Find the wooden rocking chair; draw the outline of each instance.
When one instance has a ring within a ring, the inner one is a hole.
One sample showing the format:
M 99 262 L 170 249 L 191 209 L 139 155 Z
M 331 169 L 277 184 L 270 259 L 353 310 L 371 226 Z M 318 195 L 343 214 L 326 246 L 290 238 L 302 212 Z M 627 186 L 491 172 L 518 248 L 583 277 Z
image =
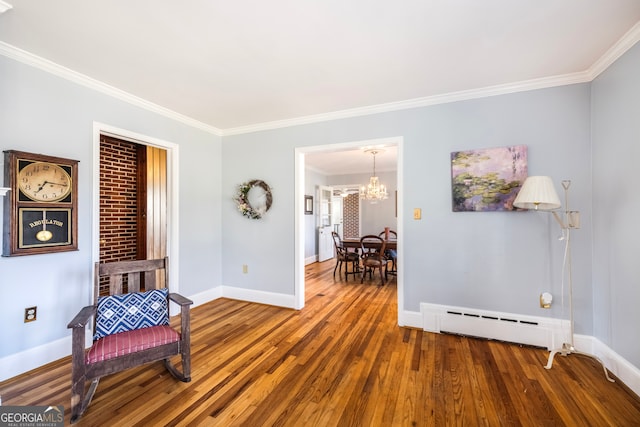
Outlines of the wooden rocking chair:
M 95 294 L 95 305 L 84 307 L 67 326 L 72 329 L 72 376 L 71 423 L 75 423 L 88 408 L 101 377 L 154 361 L 163 360 L 168 371 L 176 378 L 184 382 L 190 382 L 190 305 L 194 302 L 178 294 L 168 292 L 168 257 L 163 259 L 128 261 L 96 264 L 94 278 Z M 181 307 L 180 333 L 169 326 L 169 299 Z M 95 329 L 93 345 L 85 351 L 85 336 L 86 326 L 93 317 Z M 109 296 L 98 297 L 102 277 L 109 277 Z M 169 358 L 181 354 L 182 373 L 173 365 Z M 85 393 L 86 381 L 92 381 Z

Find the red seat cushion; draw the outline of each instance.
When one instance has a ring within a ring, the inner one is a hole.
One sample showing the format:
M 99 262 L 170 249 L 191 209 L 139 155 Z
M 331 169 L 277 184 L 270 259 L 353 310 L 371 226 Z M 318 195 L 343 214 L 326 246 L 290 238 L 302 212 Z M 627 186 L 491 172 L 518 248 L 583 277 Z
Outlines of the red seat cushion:
M 106 360 L 155 347 L 179 341 L 180 337 L 179 333 L 167 325 L 162 325 L 128 331 L 110 335 L 95 341 L 86 355 L 86 363 L 89 364 Z

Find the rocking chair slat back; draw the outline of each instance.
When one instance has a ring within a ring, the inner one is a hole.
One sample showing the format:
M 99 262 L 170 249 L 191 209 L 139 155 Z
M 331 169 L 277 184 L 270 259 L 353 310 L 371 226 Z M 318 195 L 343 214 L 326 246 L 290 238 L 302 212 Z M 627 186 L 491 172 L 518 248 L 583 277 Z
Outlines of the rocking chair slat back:
M 141 260 L 129 261 L 129 266 L 125 267 L 119 263 L 104 263 L 96 264 L 94 278 L 94 303 L 96 303 L 100 294 L 101 278 L 108 277 L 108 291 L 109 295 L 119 295 L 126 293 L 140 292 L 144 283 L 144 290 L 159 289 L 168 288 L 169 283 L 168 278 L 168 263 L 163 259 L 155 259 L 153 260 Z M 129 272 L 130 269 L 135 269 L 135 272 Z M 145 278 L 141 282 L 141 274 Z M 122 278 L 126 277 L 126 282 Z M 126 284 L 126 290 L 124 286 Z
M 140 292 L 140 273 L 128 273 L 127 276 L 128 280 L 127 281 L 128 287 L 127 289 L 129 293 Z M 145 272 L 145 279 L 147 275 Z

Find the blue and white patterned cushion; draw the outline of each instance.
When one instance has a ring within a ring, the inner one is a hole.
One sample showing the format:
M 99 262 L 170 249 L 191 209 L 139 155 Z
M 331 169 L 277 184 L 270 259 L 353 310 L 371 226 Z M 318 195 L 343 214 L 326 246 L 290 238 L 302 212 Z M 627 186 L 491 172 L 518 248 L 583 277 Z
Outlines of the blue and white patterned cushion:
M 145 292 L 99 297 L 97 306 L 96 325 L 94 340 L 113 334 L 137 329 L 169 324 L 167 299 L 168 288 L 157 290 L 152 290 Z

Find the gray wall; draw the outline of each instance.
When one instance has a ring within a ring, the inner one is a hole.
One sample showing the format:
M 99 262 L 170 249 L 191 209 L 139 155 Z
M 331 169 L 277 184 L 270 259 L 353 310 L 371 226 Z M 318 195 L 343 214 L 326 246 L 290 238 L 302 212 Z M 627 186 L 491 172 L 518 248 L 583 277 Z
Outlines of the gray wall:
M 593 222 L 594 238 L 593 287 L 594 335 L 637 367 L 640 367 L 640 343 L 637 332 L 640 321 L 640 264 L 637 259 L 640 252 L 640 225 L 638 219 L 640 204 L 636 181 L 632 176 L 638 168 L 640 153 L 640 45 L 637 44 L 592 83 L 593 194 Z
M 559 298 L 563 246 L 556 239 L 559 232 L 550 215 L 530 212 L 452 213 L 451 205 L 450 151 L 524 144 L 529 147 L 529 173 L 551 175 L 557 183 L 564 178 L 574 179 L 573 206 L 583 211 L 584 228 L 574 236 L 574 280 L 581 285 L 576 291 L 577 332 L 592 334 L 591 253 L 590 201 L 591 196 L 590 153 L 590 84 L 567 86 L 314 124 L 226 137 L 223 141 L 223 194 L 251 176 L 259 176 L 271 183 L 276 190 L 273 213 L 262 223 L 250 223 L 236 214 L 230 202 L 222 208 L 225 227 L 223 262 L 224 284 L 292 294 L 294 285 L 294 148 L 400 136 L 404 138 L 403 180 L 404 184 L 404 260 L 405 310 L 418 311 L 420 301 L 542 316 L 561 317 L 560 304 L 549 310 L 539 309 L 540 291 L 550 291 Z M 256 265 L 258 270 L 254 281 L 242 276 L 239 266 L 242 259 Z M 423 219 L 415 222 L 411 216 L 415 206 L 423 209 Z
M 221 146 L 219 137 L 133 106 L 40 70 L 0 56 L 0 148 L 39 153 L 79 160 L 79 191 L 78 252 L 0 258 L 0 343 L 0 357 L 12 354 L 60 339 L 71 334 L 65 326 L 82 307 L 89 304 L 92 285 L 92 243 L 93 155 L 93 125 L 95 121 L 178 144 L 180 157 L 179 258 L 174 260 L 180 271 L 180 291 L 186 295 L 194 295 L 219 285 L 221 280 L 221 242 L 220 184 Z M 38 321 L 23 324 L 24 307 L 38 306 Z
M 530 212 L 455 213 L 451 211 L 450 151 L 524 144 L 529 147 L 529 174 L 551 175 L 558 186 L 561 179 L 572 179 L 571 206 L 582 212 L 582 228 L 573 234 L 576 332 L 596 336 L 636 365 L 640 366 L 638 343 L 633 332 L 638 323 L 638 268 L 633 256 L 638 253 L 637 199 L 633 197 L 630 175 L 638 152 L 638 49 L 637 45 L 592 84 L 573 85 L 253 133 L 219 138 L 0 56 L 0 147 L 80 159 L 79 210 L 79 252 L 0 259 L 0 320 L 2 324 L 0 358 L 68 336 L 66 325 L 81 306 L 87 304 L 91 281 L 92 215 L 92 123 L 96 121 L 180 144 L 179 257 L 181 291 L 188 297 L 223 285 L 294 295 L 294 148 L 399 136 L 403 137 L 403 215 L 405 309 L 418 312 L 420 301 L 550 317 L 567 316 L 558 303 L 550 311 L 538 308 L 538 294 L 549 290 L 560 300 L 563 243 L 558 241 L 559 229 L 549 214 Z M 270 212 L 260 221 L 251 221 L 239 215 L 232 200 L 237 184 L 255 178 L 263 179 L 271 185 L 274 199 Z M 23 308 L 37 304 L 40 321 L 23 324 Z M 415 207 L 422 208 L 423 220 L 411 219 Z M 242 264 L 249 265 L 249 274 L 242 274 Z M 593 124 L 593 158 L 590 150 Z

